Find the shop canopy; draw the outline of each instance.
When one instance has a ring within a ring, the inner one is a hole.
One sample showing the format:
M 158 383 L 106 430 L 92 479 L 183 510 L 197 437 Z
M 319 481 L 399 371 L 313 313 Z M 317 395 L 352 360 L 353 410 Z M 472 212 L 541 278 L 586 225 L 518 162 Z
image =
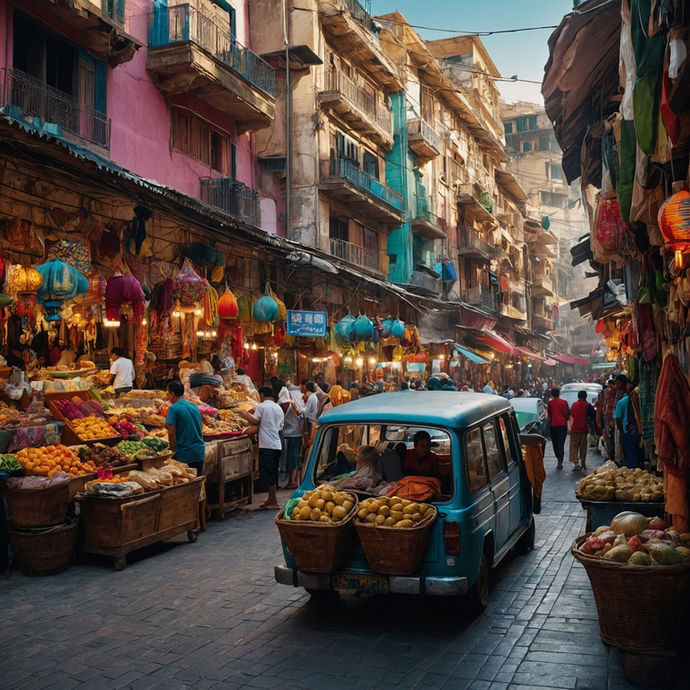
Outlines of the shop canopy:
M 457 352 L 476 364 L 490 364 L 490 361 L 479 355 L 479 354 L 472 350 L 455 343 L 454 347 Z
M 590 364 L 589 359 L 568 354 L 556 354 L 551 357 L 556 360 L 562 363 L 570 365 L 581 365 L 585 366 Z
M 519 350 L 521 354 L 531 359 L 544 362 L 545 358 L 536 352 L 526 347 L 517 346 L 517 350 Z
M 496 351 L 513 355 L 521 355 L 520 351 L 511 343 L 507 339 L 492 331 L 487 330 L 481 333 L 477 336 L 481 341 L 488 345 Z
M 551 367 L 556 366 L 557 362 L 553 359 L 549 358 L 546 358 L 543 362 L 544 365 L 549 366 Z

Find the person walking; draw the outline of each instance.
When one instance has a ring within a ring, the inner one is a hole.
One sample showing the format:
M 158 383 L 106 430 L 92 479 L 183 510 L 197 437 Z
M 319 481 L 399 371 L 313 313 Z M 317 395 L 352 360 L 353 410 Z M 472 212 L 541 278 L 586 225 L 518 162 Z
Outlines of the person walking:
M 134 369 L 132 361 L 125 356 L 125 352 L 120 347 L 116 347 L 111 350 L 111 357 L 112 361 L 110 369 L 110 383 L 113 387 L 117 397 L 124 393 L 130 392 L 133 387 Z
M 617 404 L 615 414 L 616 425 L 622 437 L 623 456 L 626 466 L 630 469 L 642 468 L 644 461 L 644 455 L 640 447 L 641 435 L 637 412 L 633 403 L 633 397 L 638 395 L 636 380 L 632 379 L 627 381 L 626 393 Z
M 179 381 L 173 381 L 168 384 L 167 395 L 170 404 L 166 418 L 166 427 L 171 451 L 175 453 L 175 459 L 186 464 L 197 470 L 197 475 L 202 477 L 205 454 L 205 444 L 203 440 L 202 419 L 198 406 L 184 398 L 184 385 Z
M 300 456 L 302 443 L 303 429 L 302 415 L 304 408 L 300 387 L 288 383 L 287 388 L 290 398 L 288 402 L 280 402 L 280 406 L 283 410 L 285 417 L 283 432 L 283 437 L 286 448 L 286 468 L 288 480 L 285 489 L 296 489 L 300 482 Z
M 268 496 L 265 502 L 259 506 L 259 510 L 280 510 L 277 500 L 277 486 L 280 469 L 280 461 L 282 449 L 280 433 L 284 426 L 285 417 L 282 408 L 275 402 L 273 389 L 269 386 L 262 386 L 259 390 L 260 403 L 255 409 L 253 413 L 246 411 L 240 411 L 240 415 L 253 426 L 244 429 L 242 433 L 248 435 L 258 433 L 259 455 L 259 468 L 261 481 L 268 491 Z
M 578 392 L 578 400 L 574 402 L 570 410 L 571 421 L 570 434 L 570 444 L 569 459 L 573 466 L 572 471 L 586 470 L 586 461 L 588 442 L 589 421 L 592 417 L 593 411 L 592 405 L 587 400 L 587 392 L 583 390 Z
M 553 447 L 557 460 L 557 469 L 563 469 L 564 448 L 568 430 L 568 420 L 570 416 L 570 411 L 567 402 L 560 397 L 560 390 L 554 387 L 551 391 L 552 397 L 547 406 L 547 415 L 550 425 L 550 431 Z

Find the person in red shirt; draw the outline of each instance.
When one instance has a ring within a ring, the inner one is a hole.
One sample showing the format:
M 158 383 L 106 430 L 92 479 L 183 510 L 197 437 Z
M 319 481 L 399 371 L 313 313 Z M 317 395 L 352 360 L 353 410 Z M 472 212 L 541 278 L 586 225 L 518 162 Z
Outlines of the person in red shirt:
M 429 433 L 423 430 L 419 430 L 413 437 L 414 448 L 407 450 L 403 464 L 402 471 L 405 476 L 412 475 L 438 477 L 439 475 L 438 456 L 430 450 L 431 446 L 431 438 Z
M 578 400 L 574 402 L 570 410 L 571 418 L 569 459 L 573 466 L 573 471 L 586 470 L 587 440 L 589 428 L 589 421 L 592 417 L 593 411 L 592 405 L 587 400 L 587 392 L 583 390 L 578 392 Z
M 563 469 L 564 446 L 568 431 L 567 425 L 570 414 L 568 403 L 564 400 L 560 398 L 560 390 L 554 387 L 551 391 L 552 399 L 548 401 L 547 410 L 547 414 L 550 424 L 550 430 L 553 447 L 557 460 L 557 469 Z

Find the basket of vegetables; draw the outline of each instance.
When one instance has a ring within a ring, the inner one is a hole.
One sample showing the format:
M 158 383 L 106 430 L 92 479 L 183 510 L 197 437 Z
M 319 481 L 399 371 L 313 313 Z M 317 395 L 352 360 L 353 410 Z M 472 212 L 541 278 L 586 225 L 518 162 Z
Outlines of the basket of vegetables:
M 0 479 L 4 479 L 13 476 L 24 476 L 24 469 L 17 459 L 16 455 L 10 454 L 6 454 L 4 455 L 0 455 Z
M 606 643 L 624 650 L 634 652 L 649 652 L 673 648 L 677 644 L 682 631 L 687 624 L 690 610 L 690 534 L 678 535 L 660 518 L 650 518 L 634 512 L 624 512 L 616 516 L 610 526 L 604 526 L 575 540 L 571 548 L 573 557 L 583 565 L 591 583 L 599 618 L 601 639 Z

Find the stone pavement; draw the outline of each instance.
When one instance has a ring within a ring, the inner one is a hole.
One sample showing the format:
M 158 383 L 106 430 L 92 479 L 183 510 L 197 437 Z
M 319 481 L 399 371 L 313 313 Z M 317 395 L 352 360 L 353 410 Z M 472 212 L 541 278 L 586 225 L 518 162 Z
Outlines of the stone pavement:
M 547 472 L 542 514 L 538 517 L 536 550 L 500 566 L 486 613 L 475 620 L 448 610 L 447 602 L 394 596 L 344 595 L 329 603 L 312 602 L 303 590 L 277 585 L 273 580 L 273 565 L 282 559 L 273 513 L 257 511 L 213 523 L 194 545 L 181 537 L 129 556 L 126 570 L 115 573 L 110 560 L 94 557 L 56 577 L 32 579 L 15 572 L 0 584 L 0 689 L 107 690 L 281 688 L 316 690 L 370 688 L 380 690 L 499 690 L 558 689 L 621 690 L 630 686 L 624 681 L 619 653 L 599 640 L 597 616 L 591 589 L 583 569 L 568 552 L 573 539 L 584 531 L 584 513 L 573 497 L 573 487 L 582 474 L 555 470 L 555 461 L 547 456 Z M 599 456 L 592 456 L 589 467 L 598 465 Z

